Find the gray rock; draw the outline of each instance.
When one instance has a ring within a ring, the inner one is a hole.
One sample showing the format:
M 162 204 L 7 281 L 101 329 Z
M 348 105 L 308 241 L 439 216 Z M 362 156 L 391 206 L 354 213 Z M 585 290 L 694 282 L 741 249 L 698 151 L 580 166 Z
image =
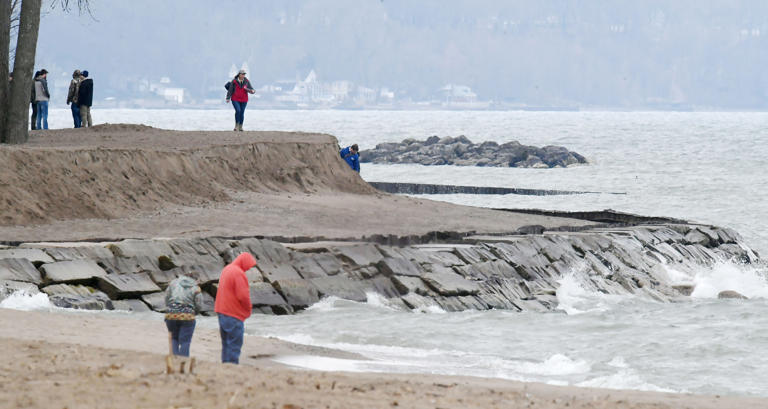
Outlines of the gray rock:
M 725 291 L 721 291 L 718 295 L 718 299 L 747 299 L 749 298 L 745 296 L 736 291 L 731 290 L 727 290 Z
M 303 309 L 319 301 L 320 295 L 317 288 L 307 280 L 299 279 L 280 280 L 273 283 L 274 288 L 278 290 L 285 300 L 290 305 L 295 309 Z
M 165 292 L 155 292 L 153 293 L 145 294 L 140 297 L 143 302 L 147 305 L 154 311 L 164 313 L 168 310 L 165 301 Z
M 404 258 L 385 257 L 376 264 L 382 274 L 390 276 L 394 275 L 419 277 L 424 271 L 416 264 Z
M 79 259 L 80 260 L 63 261 L 44 264 L 41 269 L 45 276 L 45 281 L 51 283 L 81 283 L 91 281 L 95 278 L 104 276 L 108 273 L 103 269 L 93 260 L 89 260 Z
M 37 285 L 32 283 L 15 281 L 9 280 L 0 280 L 0 301 L 6 298 L 12 294 L 18 291 L 24 292 L 25 294 L 32 295 L 38 294 L 39 290 Z
M 427 273 L 422 276 L 423 281 L 432 289 L 441 295 L 446 296 L 471 295 L 476 295 L 479 291 L 479 287 L 477 283 L 465 279 L 459 275 L 454 273 Z
M 14 248 L 10 249 L 0 249 L 0 260 L 5 259 L 25 259 L 34 264 L 50 263 L 55 261 L 52 257 L 40 249 Z
M 113 309 L 113 305 L 108 296 L 92 287 L 80 285 L 57 284 L 42 287 L 42 291 L 48 295 L 51 303 L 62 308 L 68 308 L 92 310 L 96 310 Z
M 387 298 L 399 297 L 402 294 L 392 280 L 388 277 L 379 275 L 379 276 L 360 282 L 366 292 L 375 292 Z
M 358 281 L 351 280 L 343 275 L 336 275 L 308 280 L 311 284 L 317 288 L 322 297 L 335 296 L 342 299 L 363 302 L 367 300 L 365 289 Z
M 145 294 L 162 291 L 151 279 L 148 273 L 139 273 L 137 274 L 108 274 L 98 278 L 99 288 L 113 299 L 133 298 Z
M 112 301 L 113 307 L 114 310 L 134 312 L 148 312 L 152 310 L 149 307 L 149 306 L 140 300 L 134 299 L 128 299 L 124 300 L 116 300 Z
M 275 288 L 271 284 L 265 283 L 250 283 L 250 292 L 251 302 L 253 306 L 287 306 L 287 302 Z
M 420 277 L 402 276 L 395 275 L 391 277 L 391 280 L 401 294 L 406 294 L 415 293 L 424 296 L 433 296 L 434 294 Z
M 676 285 L 672 286 L 673 289 L 677 291 L 681 294 L 685 296 L 690 296 L 696 287 L 693 285 L 689 285 L 685 284 L 687 285 Z
M 415 293 L 410 293 L 401 297 L 401 299 L 405 304 L 408 308 L 413 309 L 427 310 L 432 309 L 442 309 L 435 299 L 431 297 L 427 297 L 419 295 Z
M 290 252 L 283 246 L 279 243 L 269 240 L 262 240 L 251 238 L 235 241 L 236 247 L 233 248 L 235 256 L 242 252 L 249 252 L 255 257 L 256 257 L 260 264 L 266 262 L 274 264 L 279 264 L 289 262 L 291 258 Z
M 333 254 L 327 253 L 321 253 L 319 254 L 313 254 L 312 257 L 321 267 L 327 275 L 335 275 L 341 272 L 343 268 L 342 264 Z
M 127 258 L 118 257 L 107 259 L 100 259 L 98 262 L 108 274 L 123 274 L 146 273 L 154 271 L 160 271 L 156 261 L 146 256 L 135 256 Z
M 375 245 L 369 244 L 358 244 L 360 245 L 342 246 L 336 247 L 332 250 L 343 260 L 348 263 L 359 266 L 366 266 L 376 264 L 384 257 Z
M 328 275 L 320 264 L 316 260 L 314 255 L 303 255 L 296 255 L 292 263 L 293 268 L 297 271 L 302 278 L 306 279 L 324 277 Z
M 257 267 L 261 272 L 266 282 L 273 283 L 276 281 L 287 280 L 294 280 L 302 278 L 296 270 L 289 264 L 285 263 L 277 264 L 267 261 L 258 263 Z
M 25 282 L 33 283 L 38 285 L 42 284 L 43 280 L 41 274 L 29 260 L 22 258 L 11 258 L 7 259 L 0 259 L 0 280 L 5 280 Z
M 173 257 L 174 253 L 167 240 L 142 240 L 128 239 L 123 241 L 108 245 L 107 248 L 117 257 L 127 258 L 136 257 L 147 257 L 156 263 L 158 258 L 162 256 Z
M 214 310 L 215 306 L 215 298 L 206 292 L 204 290 L 202 293 L 202 304 L 198 313 L 204 315 L 210 316 L 215 314 Z

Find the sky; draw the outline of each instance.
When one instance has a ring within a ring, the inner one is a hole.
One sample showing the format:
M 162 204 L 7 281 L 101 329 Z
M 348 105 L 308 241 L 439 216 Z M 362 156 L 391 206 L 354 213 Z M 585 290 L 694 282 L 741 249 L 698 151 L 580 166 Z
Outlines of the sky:
M 469 85 L 480 99 L 535 106 L 623 109 L 693 109 L 768 110 L 768 1 L 762 0 L 506 0 L 237 0 L 91 0 L 91 15 L 47 9 L 41 21 L 37 65 L 65 76 L 77 68 L 90 70 L 105 96 L 123 97 L 135 93 L 135 82 L 167 77 L 194 95 L 203 95 L 222 88 L 231 67 L 248 63 L 250 80 L 257 86 L 302 78 L 314 69 L 320 81 L 349 81 L 372 88 L 388 87 L 400 98 L 428 101 L 446 84 Z

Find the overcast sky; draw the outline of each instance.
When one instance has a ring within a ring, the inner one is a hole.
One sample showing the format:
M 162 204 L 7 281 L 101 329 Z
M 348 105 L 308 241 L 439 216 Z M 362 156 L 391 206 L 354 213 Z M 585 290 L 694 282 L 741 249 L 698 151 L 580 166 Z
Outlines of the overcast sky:
M 255 86 L 304 77 L 313 68 L 321 81 L 347 80 L 370 87 L 386 87 L 415 100 L 428 98 L 446 84 L 469 85 L 481 99 L 547 106 L 570 106 L 630 109 L 677 107 L 737 109 L 768 109 L 768 1 L 762 0 L 395 0 L 129 0 L 91 0 L 93 16 L 48 12 L 42 19 L 36 65 L 61 74 L 70 73 L 74 68 L 89 69 L 105 94 L 122 95 L 130 81 L 167 76 L 193 94 L 202 94 L 226 81 L 230 67 L 247 63 Z

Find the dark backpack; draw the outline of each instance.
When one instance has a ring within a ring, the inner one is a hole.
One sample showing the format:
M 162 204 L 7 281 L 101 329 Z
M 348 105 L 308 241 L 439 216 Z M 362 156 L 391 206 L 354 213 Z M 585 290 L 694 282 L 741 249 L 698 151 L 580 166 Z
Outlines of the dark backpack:
M 232 81 L 228 81 L 225 85 L 226 86 L 224 86 L 227 91 L 229 91 L 232 83 Z

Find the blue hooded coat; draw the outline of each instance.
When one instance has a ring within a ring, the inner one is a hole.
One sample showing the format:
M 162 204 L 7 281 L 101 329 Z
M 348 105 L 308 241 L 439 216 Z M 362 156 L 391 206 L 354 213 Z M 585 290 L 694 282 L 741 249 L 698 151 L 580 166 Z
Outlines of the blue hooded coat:
M 359 173 L 360 171 L 359 154 L 355 153 L 351 151 L 350 147 L 346 147 L 340 150 L 340 155 L 349 165 L 352 169 Z

